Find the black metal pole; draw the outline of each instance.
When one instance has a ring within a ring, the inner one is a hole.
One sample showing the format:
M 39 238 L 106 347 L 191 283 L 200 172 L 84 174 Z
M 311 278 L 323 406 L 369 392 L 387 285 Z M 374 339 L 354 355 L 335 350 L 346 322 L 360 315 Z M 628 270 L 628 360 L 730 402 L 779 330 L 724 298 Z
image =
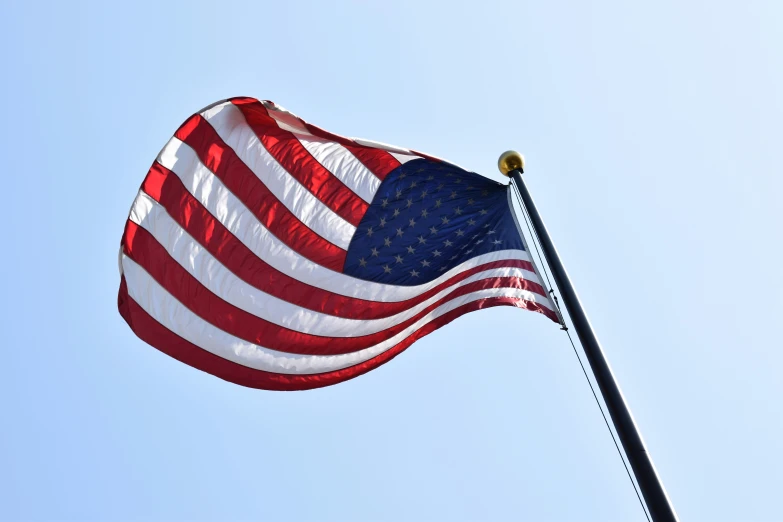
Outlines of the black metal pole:
M 543 222 L 522 177 L 523 169 L 516 169 L 509 172 L 520 193 L 542 247 L 545 257 L 560 291 L 562 300 L 571 318 L 575 330 L 580 340 L 613 422 L 653 520 L 657 522 L 678 521 L 677 516 L 660 480 L 631 414 L 595 334 Z

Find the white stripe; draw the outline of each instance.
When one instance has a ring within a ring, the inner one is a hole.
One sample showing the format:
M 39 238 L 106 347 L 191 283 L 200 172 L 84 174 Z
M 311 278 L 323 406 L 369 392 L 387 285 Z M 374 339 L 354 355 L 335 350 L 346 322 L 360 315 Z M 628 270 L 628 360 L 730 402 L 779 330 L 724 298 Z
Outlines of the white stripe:
M 397 314 L 383 318 L 368 320 L 339 317 L 306 309 L 255 288 L 236 276 L 158 207 L 160 211 L 148 213 L 144 219 L 137 221 L 139 214 L 133 213 L 130 219 L 148 231 L 167 251 L 177 263 L 214 294 L 225 301 L 255 316 L 280 326 L 308 334 L 332 337 L 355 337 L 372 334 L 392 327 L 414 316 L 432 304 L 438 301 L 457 288 L 482 279 L 501 277 L 518 277 L 538 283 L 538 277 L 533 273 L 519 268 L 509 267 L 486 270 L 470 276 L 457 284 L 444 289 L 422 302 Z M 550 309 L 547 297 L 537 296 L 535 301 Z M 139 193 L 140 205 L 150 205 L 147 194 Z
M 311 135 L 311 134 L 302 121 L 295 115 L 280 106 L 268 101 L 262 101 L 262 105 L 267 109 L 267 113 L 275 120 L 282 129 L 292 132 L 307 135 Z
M 411 160 L 422 159 L 422 158 L 418 156 L 414 156 L 392 152 L 389 153 L 402 164 L 404 164 Z
M 350 139 L 359 145 L 383 150 L 390 152 L 402 154 L 407 155 L 412 155 L 414 154 L 411 150 L 404 148 L 376 141 L 359 138 L 352 138 Z
M 194 195 L 233 235 L 261 259 L 279 271 L 304 283 L 341 295 L 378 302 L 396 302 L 411 299 L 449 279 L 461 272 L 486 263 L 503 260 L 518 260 L 531 261 L 528 253 L 521 250 L 503 250 L 480 255 L 458 265 L 434 280 L 418 286 L 397 286 L 358 279 L 323 267 L 301 256 L 271 234 L 239 200 L 223 187 L 219 179 L 215 177 L 207 183 L 202 184 Z M 150 212 L 166 211 L 161 205 L 148 196 L 138 199 L 131 212 L 134 222 L 141 223 Z M 220 197 L 202 197 L 201 192 L 206 186 L 219 193 Z
M 299 134 L 313 136 L 300 118 L 280 106 L 268 101 L 261 102 L 267 110 L 268 114 L 277 122 L 280 128 Z M 355 143 L 360 146 L 368 147 L 387 151 L 394 157 L 403 164 L 414 159 L 421 159 L 421 157 L 411 150 L 401 147 L 377 141 L 360 138 L 343 138 Z
M 190 342 L 218 356 L 244 366 L 269 372 L 288 374 L 310 374 L 334 371 L 364 362 L 391 348 L 423 326 L 438 317 L 466 303 L 490 297 L 510 297 L 526 299 L 532 296 L 529 292 L 515 289 L 489 289 L 467 294 L 440 306 L 398 334 L 369 348 L 347 354 L 325 356 L 293 354 L 282 352 L 244 341 L 217 328 L 202 319 L 185 307 L 143 270 L 123 255 L 123 268 L 129 295 L 139 306 L 164 327 Z
M 367 203 L 371 203 L 375 194 L 380 186 L 381 181 L 368 169 L 347 149 L 338 143 L 316 137 L 299 134 L 295 134 L 301 143 L 319 163 Z
M 248 125 L 241 111 L 229 101 L 204 111 L 202 115 L 210 124 L 225 143 L 234 150 L 237 155 L 245 164 L 294 215 L 317 234 L 343 249 L 347 249 L 356 228 L 333 211 L 309 191 L 284 168 L 277 161 L 266 149 L 259 139 Z M 190 153 L 195 155 L 191 148 Z
M 280 106 L 268 101 L 262 102 L 271 117 L 276 120 L 281 128 L 299 134 L 311 135 L 300 118 Z M 422 157 L 412 150 L 397 146 L 377 141 L 360 138 L 344 138 L 359 145 L 387 151 L 402 164 L 415 159 L 422 159 Z M 432 155 L 428 155 L 431 157 L 452 165 L 457 165 Z
M 374 196 L 380 186 L 381 182 L 372 171 L 366 168 L 349 150 L 339 143 L 312 135 L 298 117 L 279 106 L 266 102 L 262 102 L 268 113 L 276 122 L 281 129 L 292 132 L 300 142 L 320 164 L 341 181 L 350 189 L 365 201 L 371 203 Z

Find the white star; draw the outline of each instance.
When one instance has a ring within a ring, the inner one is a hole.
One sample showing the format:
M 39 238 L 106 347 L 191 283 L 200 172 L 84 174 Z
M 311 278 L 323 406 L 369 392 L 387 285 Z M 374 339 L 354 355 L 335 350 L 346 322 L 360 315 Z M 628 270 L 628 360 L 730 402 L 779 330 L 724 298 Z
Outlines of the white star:
M 437 249 L 433 251 L 433 255 L 434 257 L 438 257 L 441 256 L 441 252 Z
M 377 257 L 379 254 L 379 252 L 377 248 L 373 247 L 372 249 L 371 247 L 371 254 L 372 256 Z
M 364 258 L 360 258 L 359 261 L 359 263 L 361 267 L 365 267 L 367 266 L 367 262 Z
M 460 183 L 463 181 L 459 178 L 454 182 L 456 183 Z
M 447 268 L 448 267 L 444 265 L 439 268 L 439 272 L 440 270 L 441 272 L 446 270 Z
M 411 183 L 410 188 L 415 188 L 417 186 L 417 182 L 415 181 Z
M 466 251 L 465 254 L 469 254 L 473 252 L 473 249 L 470 249 Z
M 422 235 L 417 238 L 418 239 L 420 244 L 424 244 L 426 243 L 426 239 Z
M 367 232 L 367 236 L 372 236 L 373 232 L 373 228 L 372 227 L 368 227 Z
M 408 253 L 412 253 L 411 254 L 415 253 L 415 250 L 413 246 L 408 246 L 407 249 Z
M 402 173 L 399 177 L 401 179 L 403 179 L 408 176 L 407 175 L 406 173 Z
M 419 272 L 415 270 L 412 270 L 410 273 L 412 277 L 417 277 L 419 276 Z
M 381 217 L 380 224 L 379 222 L 380 227 L 384 227 L 386 223 L 386 220 L 384 216 L 382 219 Z
M 384 246 L 388 247 L 391 246 L 391 239 L 388 237 L 387 236 L 384 240 Z
M 458 237 L 462 237 L 464 234 L 464 232 L 460 229 L 456 231 L 456 233 Z
M 397 228 L 396 231 L 396 235 L 398 236 L 402 236 L 404 232 L 403 232 L 402 228 Z
M 410 208 L 413 204 L 413 200 L 411 199 L 407 199 L 407 208 Z
M 497 232 L 493 229 L 492 229 L 487 232 L 488 236 L 489 235 L 495 234 Z
M 476 245 L 483 243 L 485 241 L 482 239 L 480 239 L 476 241 Z
M 422 260 L 421 263 L 423 266 L 424 267 L 429 267 L 431 263 L 426 260 Z
M 402 190 L 398 189 L 397 191 L 396 189 L 396 197 L 399 199 L 402 195 Z
M 452 191 L 450 195 L 450 199 L 453 199 L 457 197 L 457 193 L 456 191 Z
M 442 201 L 441 199 L 437 199 L 435 203 L 436 208 L 438 208 L 442 205 Z
M 431 229 L 430 230 L 431 234 L 435 234 L 437 233 L 437 229 L 433 226 L 429 228 Z
M 400 210 L 399 209 L 395 209 L 393 215 L 393 217 L 395 217 L 399 216 L 400 212 Z
M 455 209 L 455 213 L 458 215 L 461 215 L 463 212 L 460 207 L 456 207 Z
M 434 180 L 434 176 L 432 175 L 431 175 L 427 177 L 427 181 L 431 181 Z
M 473 205 L 474 203 L 474 199 L 470 198 L 468 201 L 469 206 L 470 205 Z
M 422 191 L 421 195 L 422 199 L 426 197 L 428 195 L 428 191 L 426 189 Z
M 481 215 L 485 215 L 489 212 L 485 209 L 482 209 L 480 212 Z
M 453 243 L 451 241 L 447 240 L 444 243 L 445 247 L 449 247 L 453 245 Z
M 385 273 L 391 273 L 392 271 L 391 267 L 388 266 L 388 264 L 383 266 L 384 272 Z
M 396 254 L 395 259 L 397 263 L 402 263 L 403 261 L 403 257 L 399 255 L 397 255 Z
M 445 185 L 442 183 L 440 184 L 439 184 L 437 188 L 438 190 L 442 190 L 443 189 Z
M 492 244 L 497 245 L 501 244 L 503 242 L 500 240 L 494 240 L 493 239 Z
M 480 234 L 476 234 L 474 235 L 473 235 L 471 239 L 475 239 L 474 240 L 479 237 Z
M 450 258 L 450 260 L 454 260 L 459 256 L 456 254 Z
M 409 219 L 409 225 L 410 227 L 414 227 L 416 223 L 414 219 L 410 218 L 412 219 Z
M 476 224 L 476 221 L 474 219 L 470 219 L 468 222 L 469 226 L 470 224 L 471 226 Z
M 389 198 L 386 198 L 382 200 L 382 208 L 386 208 L 387 207 L 389 202 L 388 199 Z
M 444 215 L 441 219 L 443 224 L 446 225 L 449 223 L 449 219 L 445 216 Z
M 428 212 L 425 208 L 421 213 L 422 217 L 427 218 L 428 216 Z

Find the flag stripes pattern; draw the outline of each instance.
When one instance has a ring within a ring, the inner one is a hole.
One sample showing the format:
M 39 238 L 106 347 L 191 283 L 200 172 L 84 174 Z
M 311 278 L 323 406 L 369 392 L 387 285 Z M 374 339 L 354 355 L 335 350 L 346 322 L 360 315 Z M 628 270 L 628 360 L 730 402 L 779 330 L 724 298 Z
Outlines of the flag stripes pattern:
M 416 340 L 466 312 L 505 304 L 539 312 L 558 322 L 556 312 L 541 283 L 515 222 L 505 186 L 423 154 L 383 144 L 338 136 L 309 124 L 272 103 L 248 98 L 236 98 L 213 105 L 188 119 L 164 147 L 148 173 L 133 204 L 121 242 L 119 310 L 138 337 L 175 358 L 234 383 L 265 389 L 290 390 L 327 386 L 367 372 L 395 356 Z

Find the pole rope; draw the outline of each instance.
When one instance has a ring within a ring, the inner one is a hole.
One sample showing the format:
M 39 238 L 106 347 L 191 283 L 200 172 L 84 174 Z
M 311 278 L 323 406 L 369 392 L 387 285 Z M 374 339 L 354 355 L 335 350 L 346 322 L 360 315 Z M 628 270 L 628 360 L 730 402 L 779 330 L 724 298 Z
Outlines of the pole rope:
M 565 320 L 552 284 L 547 273 L 547 266 L 543 261 L 539 248 L 540 239 L 533 228 L 527 211 L 518 188 L 514 182 L 509 183 L 514 187 L 514 193 L 521 210 L 534 248 L 548 286 L 548 292 L 552 297 L 555 305 L 560 313 L 560 317 L 563 318 L 563 324 L 561 329 L 565 331 L 587 382 L 607 428 L 639 502 L 647 521 L 651 522 L 647 509 L 641 497 L 639 490 L 626 462 L 626 459 L 619 445 L 614 432 L 611 427 L 606 414 L 579 354 L 569 330 L 565 323 Z
M 527 211 L 521 198 L 519 190 L 513 182 L 511 183 L 514 187 L 514 193 L 522 210 L 525 223 L 527 227 L 534 248 L 547 283 L 549 295 L 553 298 L 555 305 L 558 310 L 562 323 L 562 330 L 568 331 L 557 297 L 554 292 L 553 287 L 548 275 L 547 266 L 543 261 L 536 241 L 538 241 L 538 235 L 534 234 Z

